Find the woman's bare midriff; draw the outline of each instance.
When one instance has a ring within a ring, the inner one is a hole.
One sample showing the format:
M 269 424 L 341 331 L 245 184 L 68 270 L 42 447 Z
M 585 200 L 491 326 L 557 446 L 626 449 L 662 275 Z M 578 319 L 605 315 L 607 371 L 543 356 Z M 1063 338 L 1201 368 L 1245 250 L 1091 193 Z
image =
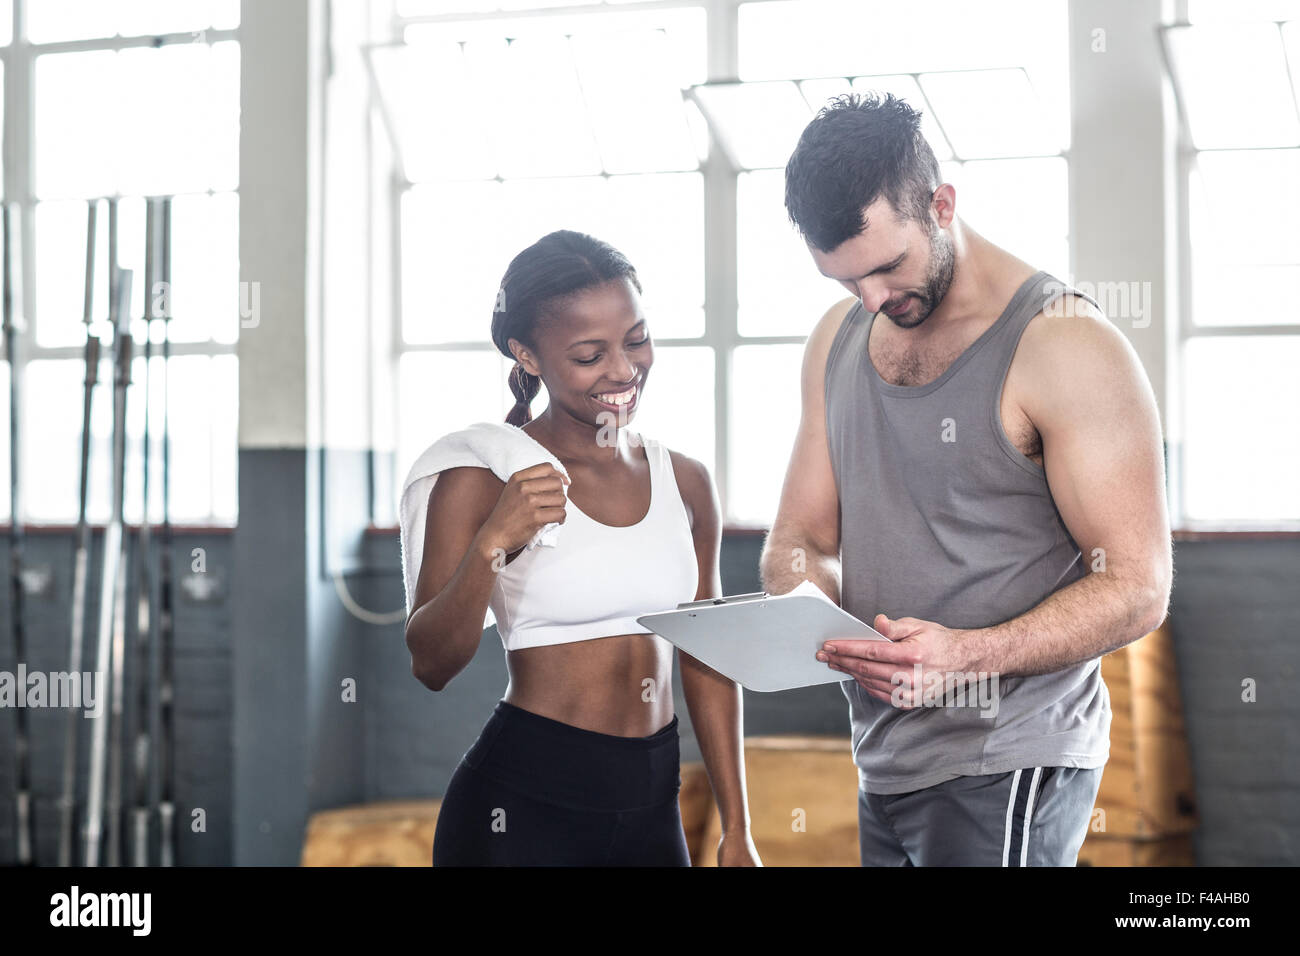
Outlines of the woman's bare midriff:
M 507 652 L 509 683 L 504 700 L 517 707 L 575 727 L 615 736 L 642 737 L 656 733 L 673 719 L 672 669 L 673 646 L 655 634 L 628 634 Z

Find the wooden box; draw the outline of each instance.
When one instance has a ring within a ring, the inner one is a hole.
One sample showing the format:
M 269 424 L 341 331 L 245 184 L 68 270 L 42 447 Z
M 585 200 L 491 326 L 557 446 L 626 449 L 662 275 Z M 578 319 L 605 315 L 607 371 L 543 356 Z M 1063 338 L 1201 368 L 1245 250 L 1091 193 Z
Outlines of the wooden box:
M 765 866 L 858 866 L 860 862 L 857 823 L 857 774 L 846 737 L 769 736 L 745 739 L 745 756 L 752 838 Z M 707 823 L 698 846 L 692 847 L 692 860 L 698 866 L 716 866 L 716 850 L 721 834 L 720 817 L 709 792 Z
M 1102 675 L 1110 692 L 1112 712 L 1110 757 L 1101 780 L 1088 839 L 1121 837 L 1145 839 L 1191 833 L 1197 825 L 1196 801 L 1171 635 L 1165 626 L 1130 645 L 1102 658 Z

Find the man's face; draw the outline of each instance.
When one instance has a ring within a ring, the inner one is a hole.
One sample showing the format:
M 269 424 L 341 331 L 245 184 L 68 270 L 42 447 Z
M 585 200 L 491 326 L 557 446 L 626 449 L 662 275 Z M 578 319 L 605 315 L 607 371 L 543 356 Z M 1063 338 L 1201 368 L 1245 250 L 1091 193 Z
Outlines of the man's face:
M 901 219 L 883 196 L 866 209 L 867 228 L 829 253 L 808 246 L 816 264 L 823 274 L 834 279 L 860 299 L 868 312 L 885 314 L 898 328 L 909 329 L 920 325 L 938 306 L 951 284 L 956 261 L 951 236 L 932 219 L 930 232 L 913 219 Z

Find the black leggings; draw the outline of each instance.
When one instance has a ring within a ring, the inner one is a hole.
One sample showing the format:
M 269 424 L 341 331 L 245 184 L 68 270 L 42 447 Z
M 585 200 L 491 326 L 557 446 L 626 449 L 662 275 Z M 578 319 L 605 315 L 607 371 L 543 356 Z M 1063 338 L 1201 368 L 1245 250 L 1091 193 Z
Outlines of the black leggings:
M 678 805 L 680 787 L 677 718 L 650 737 L 629 738 L 602 734 L 555 721 L 500 701 L 475 744 L 466 752 L 451 778 L 438 817 L 433 848 L 434 866 L 690 866 Z

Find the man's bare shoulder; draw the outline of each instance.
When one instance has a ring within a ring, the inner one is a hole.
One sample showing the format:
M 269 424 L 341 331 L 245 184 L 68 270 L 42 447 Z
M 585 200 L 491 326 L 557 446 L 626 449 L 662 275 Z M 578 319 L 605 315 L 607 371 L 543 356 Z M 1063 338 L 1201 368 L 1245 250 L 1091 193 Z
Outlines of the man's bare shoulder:
M 1131 383 L 1135 375 L 1144 375 L 1134 350 L 1124 335 L 1094 304 L 1070 293 L 1033 318 L 1026 328 L 1015 357 L 1016 377 L 1029 388 L 1017 390 L 1026 395 L 1053 397 L 1054 401 L 1079 401 L 1081 389 L 1092 392 L 1122 383 Z
M 1026 328 L 1021 341 L 1021 350 L 1026 352 L 1026 356 L 1052 363 L 1067 359 L 1082 349 L 1084 354 L 1076 356 L 1085 359 L 1091 356 L 1113 354 L 1116 349 L 1123 351 L 1128 341 L 1102 311 L 1086 299 L 1074 294 L 1066 294 L 1032 318 Z

